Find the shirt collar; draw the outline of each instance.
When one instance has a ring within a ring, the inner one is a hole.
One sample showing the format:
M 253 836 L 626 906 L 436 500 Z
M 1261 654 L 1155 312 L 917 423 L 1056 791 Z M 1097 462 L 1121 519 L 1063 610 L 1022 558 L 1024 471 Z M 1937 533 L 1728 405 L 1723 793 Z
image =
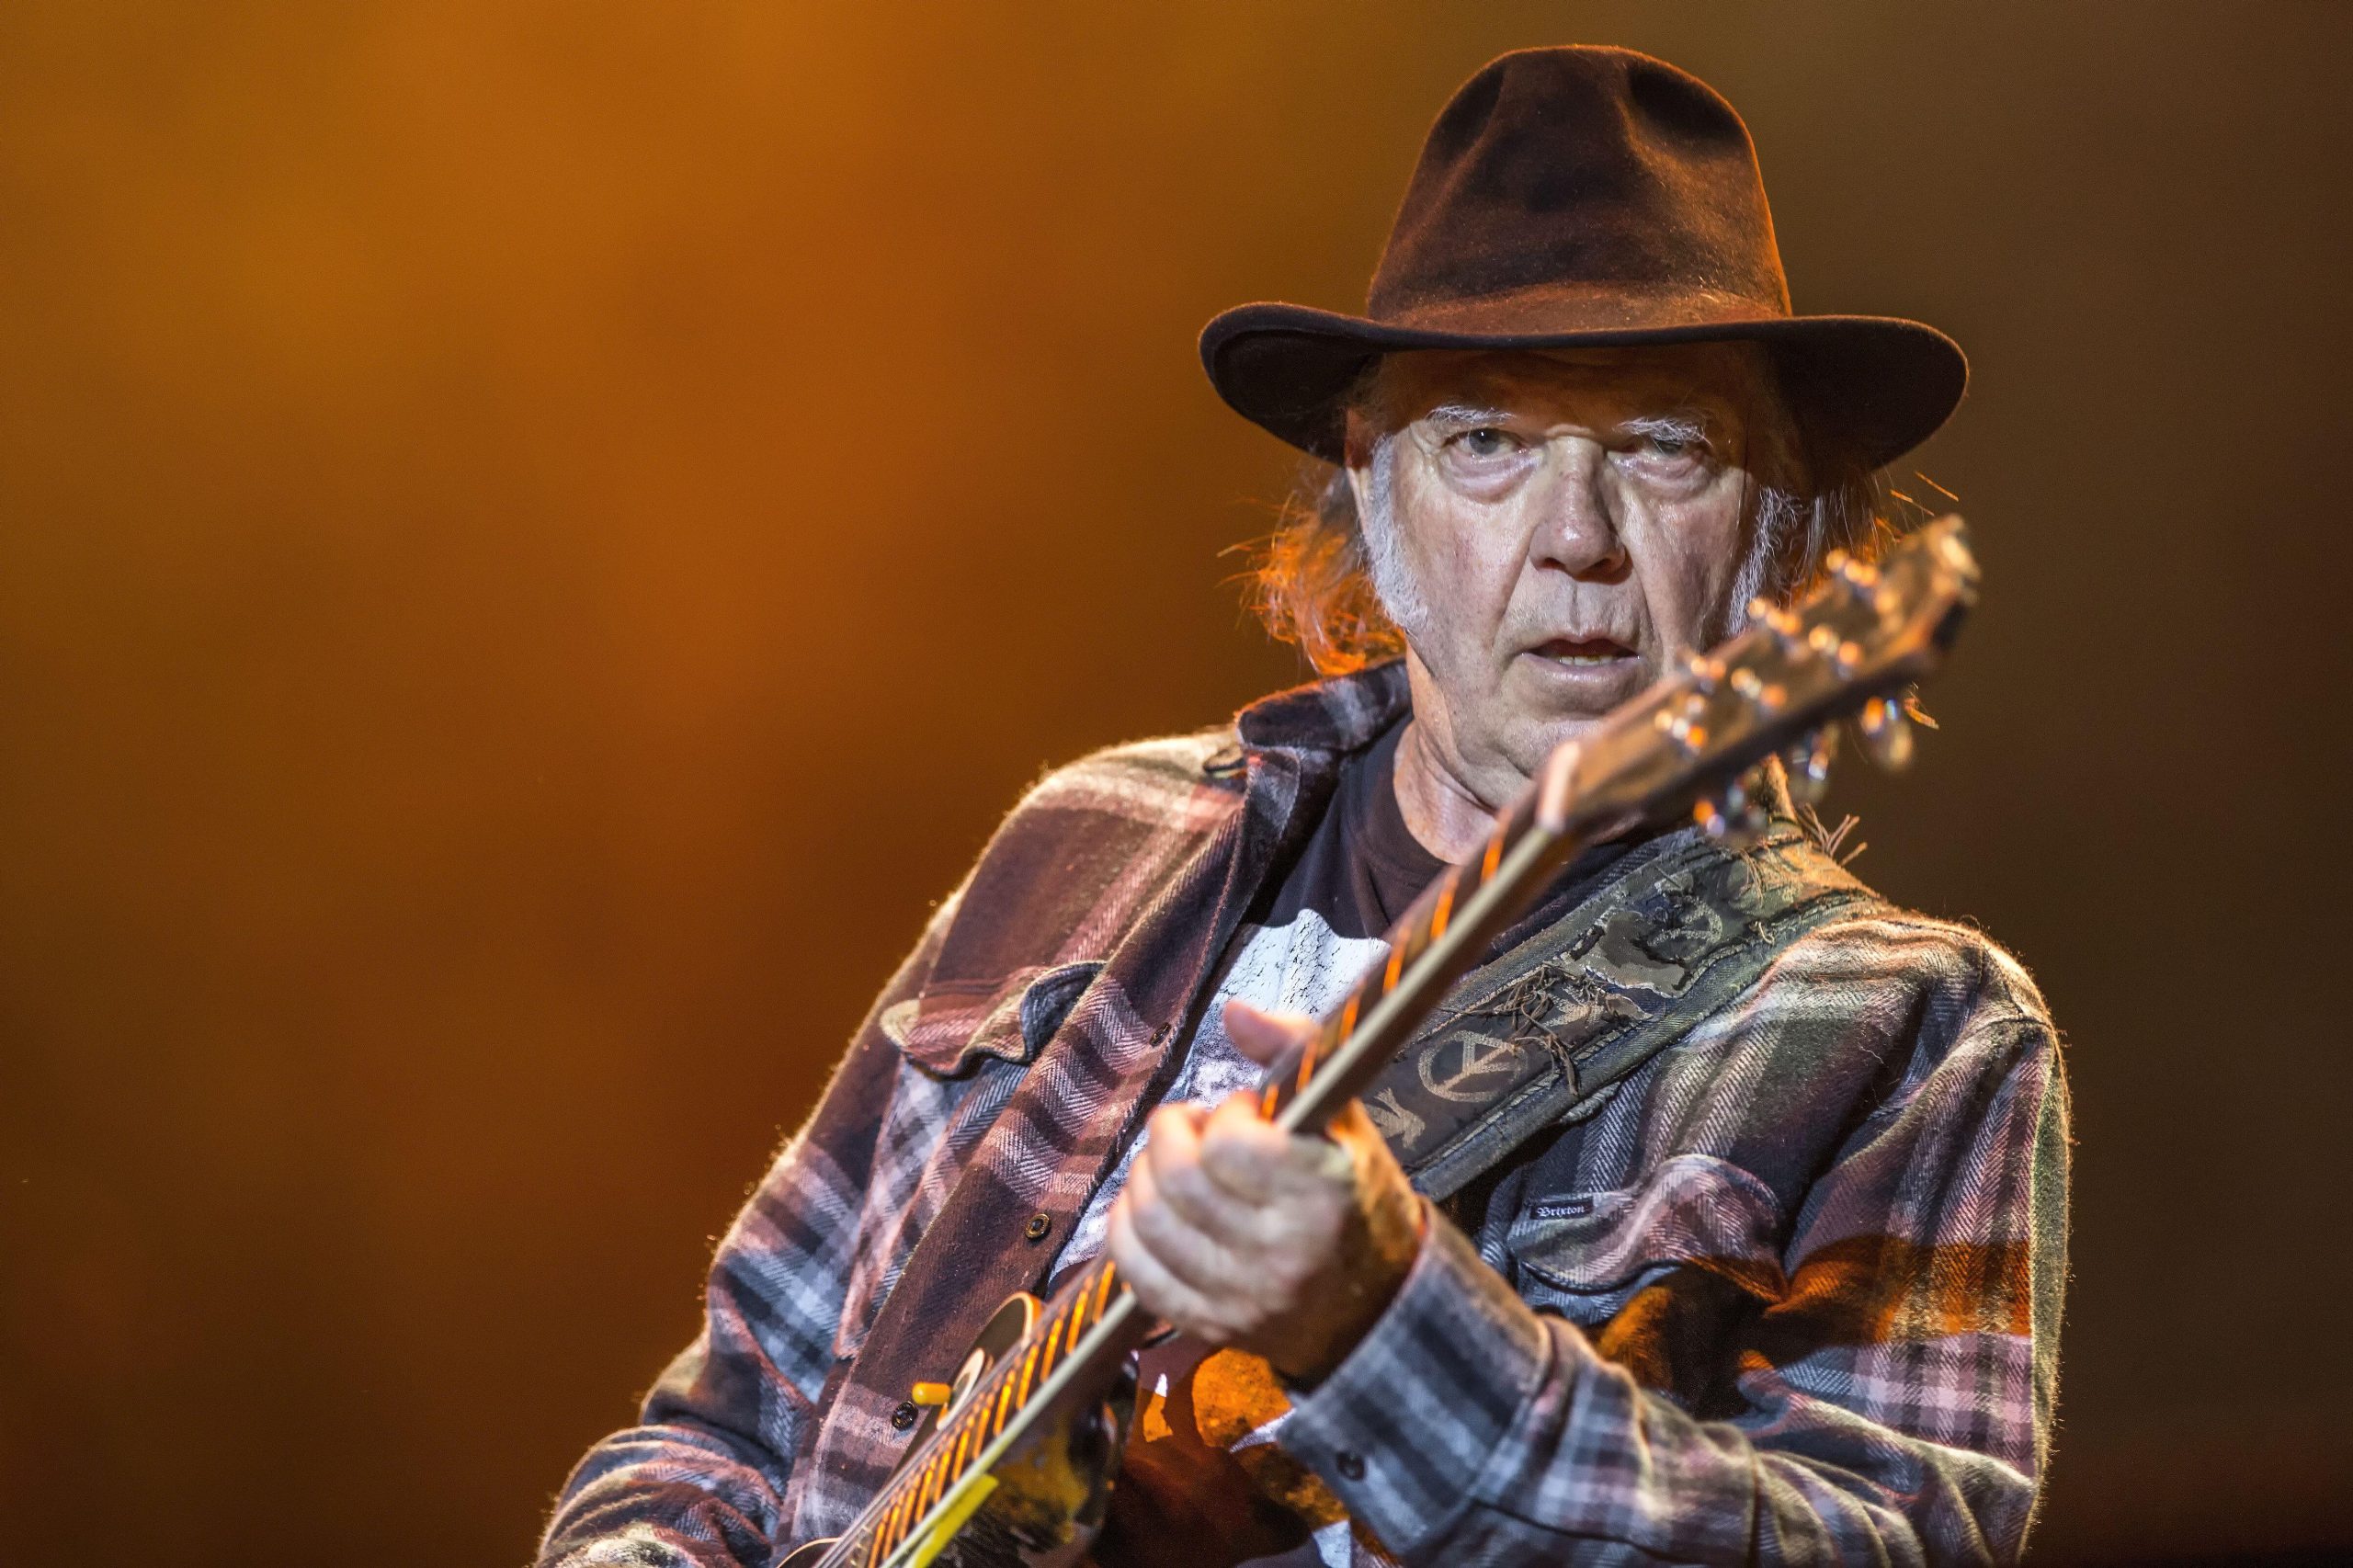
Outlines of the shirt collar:
M 1347 754 L 1368 747 L 1411 709 L 1409 685 L 1403 659 L 1390 659 L 1358 671 L 1278 692 L 1251 703 L 1236 716 L 1235 730 L 1244 746 L 1255 751 L 1276 749 Z

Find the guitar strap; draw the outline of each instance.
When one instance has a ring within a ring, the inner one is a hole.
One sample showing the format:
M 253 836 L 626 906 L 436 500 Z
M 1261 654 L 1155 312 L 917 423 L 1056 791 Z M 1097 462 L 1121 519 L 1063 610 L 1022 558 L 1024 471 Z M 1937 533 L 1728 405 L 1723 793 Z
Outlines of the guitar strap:
M 1454 985 L 1415 1038 L 1360 1099 L 1422 1192 L 1442 1202 L 1541 1133 L 1598 1112 L 1627 1076 L 1739 995 L 1795 939 L 1841 915 L 1877 906 L 1879 901 L 1784 817 L 1754 846 L 1734 852 L 1693 832 L 1670 833 L 1628 853 L 1601 886 Z M 1289 1398 L 1265 1362 L 1236 1350 L 1210 1354 L 1182 1339 L 1145 1354 L 1142 1404 L 1124 1461 L 1131 1493 L 1140 1485 L 1150 1507 L 1170 1507 L 1196 1535 L 1208 1528 L 1207 1499 L 1224 1497 L 1220 1465 L 1237 1466 L 1255 1493 L 1313 1532 L 1348 1517 L 1316 1475 L 1262 1437 Z M 1254 1551 L 1218 1558 L 1300 1564 L 1318 1561 L 1312 1547 L 1274 1555 L 1290 1538 L 1260 1523 Z M 1358 1562 L 1392 1561 L 1359 1533 Z
M 1786 818 L 1775 820 L 1772 832 L 1750 847 L 1733 851 L 1692 831 L 1670 835 L 1634 853 L 1638 863 L 1496 959 L 1459 980 L 1416 1037 L 1361 1098 L 1420 1191 L 1443 1201 L 1540 1131 L 1580 1119 L 1600 1109 L 1624 1078 L 1747 988 L 1790 942 L 1836 918 L 1881 903 Z

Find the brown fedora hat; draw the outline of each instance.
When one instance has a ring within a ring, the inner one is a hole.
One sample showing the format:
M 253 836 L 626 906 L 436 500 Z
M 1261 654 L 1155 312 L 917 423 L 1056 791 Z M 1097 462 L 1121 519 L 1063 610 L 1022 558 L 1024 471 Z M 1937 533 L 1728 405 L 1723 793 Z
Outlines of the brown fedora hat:
M 1966 388 L 1967 362 L 1954 341 L 1924 324 L 1884 317 L 1793 315 L 1753 143 L 1736 110 L 1699 78 L 1650 56 L 1615 48 L 1558 47 L 1507 53 L 1482 69 L 1447 104 L 1430 131 L 1358 317 L 1284 303 L 1245 304 L 1220 314 L 1204 329 L 1199 348 L 1211 380 L 1230 406 L 1278 437 L 1329 461 L 1342 457 L 1344 397 L 1370 358 L 1396 350 L 1630 346 L 1701 341 L 1752 341 L 1768 349 L 1810 442 L 1834 441 L 1874 468 L 1919 445 L 1949 417 Z

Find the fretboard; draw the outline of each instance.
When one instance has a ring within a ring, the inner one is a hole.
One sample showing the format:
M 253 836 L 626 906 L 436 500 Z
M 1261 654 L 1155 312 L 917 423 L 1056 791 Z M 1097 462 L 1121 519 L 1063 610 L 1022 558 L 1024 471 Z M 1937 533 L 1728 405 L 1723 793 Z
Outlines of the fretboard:
M 1031 1331 L 964 1396 L 824 1559 L 820 1568 L 895 1568 L 926 1560 L 985 1497 L 985 1473 L 1026 1432 L 1083 1402 L 1100 1399 L 1116 1380 L 1121 1364 L 1154 1327 L 1107 1255 L 1080 1268 L 1053 1293 Z M 1264 1113 L 1289 1131 L 1319 1131 L 1390 1060 L 1452 983 L 1536 897 L 1578 846 L 1564 824 L 1542 822 L 1538 789 L 1532 787 L 1499 821 L 1481 852 L 1443 872 L 1387 933 L 1388 959 L 1365 975 L 1306 1040 L 1267 1072 L 1261 1092 Z

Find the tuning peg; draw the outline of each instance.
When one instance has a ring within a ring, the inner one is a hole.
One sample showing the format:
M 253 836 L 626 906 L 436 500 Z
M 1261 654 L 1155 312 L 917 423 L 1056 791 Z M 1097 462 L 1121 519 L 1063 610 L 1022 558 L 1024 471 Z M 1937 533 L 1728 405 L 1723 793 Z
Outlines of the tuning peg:
M 1866 751 L 1876 764 L 1892 772 L 1907 767 L 1914 756 L 1915 741 L 1912 726 L 1896 698 L 1879 698 L 1864 705 L 1858 724 Z
M 1751 600 L 1747 609 L 1751 622 L 1764 627 L 1774 635 L 1786 653 L 1794 653 L 1802 645 L 1803 619 L 1793 611 L 1760 597 Z
M 1753 800 L 1741 783 L 1736 781 L 1725 787 L 1721 797 L 1702 796 L 1694 805 L 1694 818 L 1707 836 L 1734 848 L 1744 847 L 1761 837 L 1768 826 L 1766 810 Z
M 1839 551 L 1833 551 L 1832 555 L 1836 560 L 1824 562 L 1836 575 L 1857 589 L 1868 589 L 1880 583 L 1881 574 L 1874 563 L 1847 556 Z
M 1835 629 L 1826 623 L 1813 626 L 1806 637 L 1804 647 L 1831 660 L 1842 675 L 1848 674 L 1859 666 L 1865 656 L 1865 650 L 1855 641 L 1842 639 Z
M 1732 672 L 1728 682 L 1732 689 L 1765 713 L 1770 714 L 1778 710 L 1787 700 L 1786 689 L 1779 684 L 1767 681 L 1752 669 L 1742 667 Z
M 1827 725 L 1809 734 L 1787 757 L 1791 797 L 1797 803 L 1810 807 L 1819 804 L 1826 792 L 1837 745 L 1837 730 Z

